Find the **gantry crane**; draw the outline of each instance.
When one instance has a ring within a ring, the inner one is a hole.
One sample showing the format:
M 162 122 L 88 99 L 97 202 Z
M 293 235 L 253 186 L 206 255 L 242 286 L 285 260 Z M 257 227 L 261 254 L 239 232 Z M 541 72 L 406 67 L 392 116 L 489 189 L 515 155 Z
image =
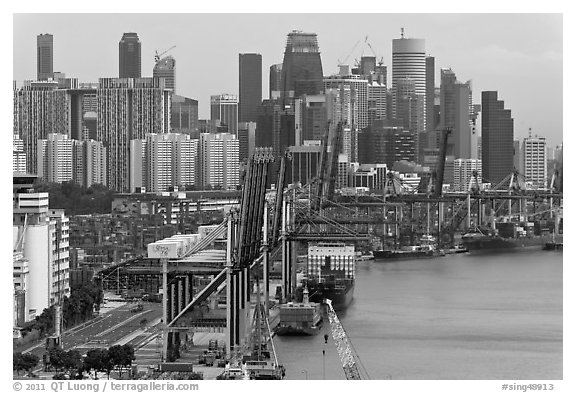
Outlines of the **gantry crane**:
M 330 299 L 325 299 L 324 301 L 327 306 L 327 310 L 332 336 L 335 342 L 340 359 L 347 379 L 350 380 L 358 380 L 362 379 L 358 368 L 349 342 L 343 327 L 340 322 L 332 306 Z

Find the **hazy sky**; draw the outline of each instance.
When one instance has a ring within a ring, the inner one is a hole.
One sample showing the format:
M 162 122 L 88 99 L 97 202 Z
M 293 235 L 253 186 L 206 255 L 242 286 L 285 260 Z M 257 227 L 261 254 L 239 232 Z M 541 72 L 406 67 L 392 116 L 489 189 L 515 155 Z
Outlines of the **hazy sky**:
M 372 56 L 373 52 L 364 42 L 366 35 L 378 58 L 382 57 L 391 80 L 391 61 L 392 39 L 400 37 L 400 28 L 404 26 L 406 38 L 425 38 L 427 54 L 436 57 L 436 83 L 439 87 L 439 68 L 452 68 L 460 82 L 472 80 L 474 102 L 479 103 L 482 90 L 497 90 L 506 107 L 511 110 L 515 123 L 515 138 L 526 137 L 530 126 L 535 134 L 547 136 L 550 146 L 562 142 L 563 88 L 563 14 L 269 14 L 13 14 L 13 52 L 14 79 L 20 83 L 24 80 L 36 78 L 36 36 L 41 33 L 54 34 L 54 69 L 83 82 L 97 82 L 99 77 L 118 77 L 118 43 L 124 32 L 137 32 L 142 44 L 142 76 L 152 76 L 155 50 L 162 51 L 176 45 L 169 53 L 175 57 L 177 93 L 199 100 L 199 118 L 209 118 L 209 95 L 224 93 L 238 94 L 238 53 L 262 53 L 263 65 L 263 98 L 268 98 L 268 70 L 270 65 L 282 62 L 286 36 L 292 29 L 317 33 L 325 76 L 336 73 L 338 60 L 353 64 L 362 54 Z

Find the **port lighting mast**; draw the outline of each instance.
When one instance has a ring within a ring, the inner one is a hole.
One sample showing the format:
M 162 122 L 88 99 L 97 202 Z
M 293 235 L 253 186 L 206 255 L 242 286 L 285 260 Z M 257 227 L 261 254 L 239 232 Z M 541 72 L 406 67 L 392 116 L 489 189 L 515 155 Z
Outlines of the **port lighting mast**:
M 358 368 L 347 337 L 343 327 L 340 322 L 332 306 L 330 298 L 323 301 L 326 303 L 328 315 L 332 336 L 336 344 L 337 349 L 347 380 L 360 380 L 361 378 L 360 373 Z

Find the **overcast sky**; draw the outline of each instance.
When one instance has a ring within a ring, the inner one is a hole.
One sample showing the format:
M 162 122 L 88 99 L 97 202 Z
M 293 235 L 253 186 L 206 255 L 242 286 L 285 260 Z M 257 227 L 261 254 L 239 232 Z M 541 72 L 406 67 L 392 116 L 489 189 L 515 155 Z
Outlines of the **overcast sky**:
M 515 124 L 515 139 L 526 137 L 530 126 L 535 134 L 547 137 L 551 146 L 562 142 L 563 88 L 563 19 L 561 14 L 269 14 L 13 14 L 13 78 L 20 83 L 24 80 L 36 78 L 36 36 L 41 33 L 54 34 L 54 69 L 83 82 L 97 82 L 99 77 L 118 77 L 118 43 L 124 32 L 137 32 L 142 44 L 142 76 L 152 76 L 155 50 L 162 51 L 176 45 L 169 53 L 176 58 L 176 93 L 199 100 L 199 118 L 209 118 L 209 95 L 224 93 L 238 94 L 238 53 L 261 53 L 263 61 L 263 98 L 268 98 L 268 69 L 270 65 L 282 62 L 286 36 L 292 29 L 317 33 L 325 76 L 337 72 L 338 60 L 353 64 L 362 54 L 372 56 L 373 52 L 364 42 L 366 35 L 378 58 L 382 58 L 391 78 L 392 39 L 400 37 L 400 28 L 404 26 L 406 38 L 425 38 L 427 54 L 436 57 L 436 83 L 439 87 L 439 68 L 452 68 L 460 82 L 472 80 L 474 103 L 480 103 L 481 90 L 497 90 L 507 109 L 511 109 Z

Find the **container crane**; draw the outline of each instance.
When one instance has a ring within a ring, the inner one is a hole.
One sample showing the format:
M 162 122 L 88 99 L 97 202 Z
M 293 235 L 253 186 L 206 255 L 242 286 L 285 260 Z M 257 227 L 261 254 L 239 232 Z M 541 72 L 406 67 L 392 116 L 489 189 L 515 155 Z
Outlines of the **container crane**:
M 358 367 L 345 331 L 338 318 L 332 306 L 330 299 L 325 299 L 324 301 L 327 306 L 327 310 L 332 336 L 336 344 L 337 349 L 347 380 L 362 380 Z
M 155 56 L 154 58 L 156 64 L 160 59 L 161 57 L 162 56 L 177 46 L 175 45 L 174 45 L 170 47 L 170 48 L 159 54 L 157 49 L 156 51 L 155 49 Z

